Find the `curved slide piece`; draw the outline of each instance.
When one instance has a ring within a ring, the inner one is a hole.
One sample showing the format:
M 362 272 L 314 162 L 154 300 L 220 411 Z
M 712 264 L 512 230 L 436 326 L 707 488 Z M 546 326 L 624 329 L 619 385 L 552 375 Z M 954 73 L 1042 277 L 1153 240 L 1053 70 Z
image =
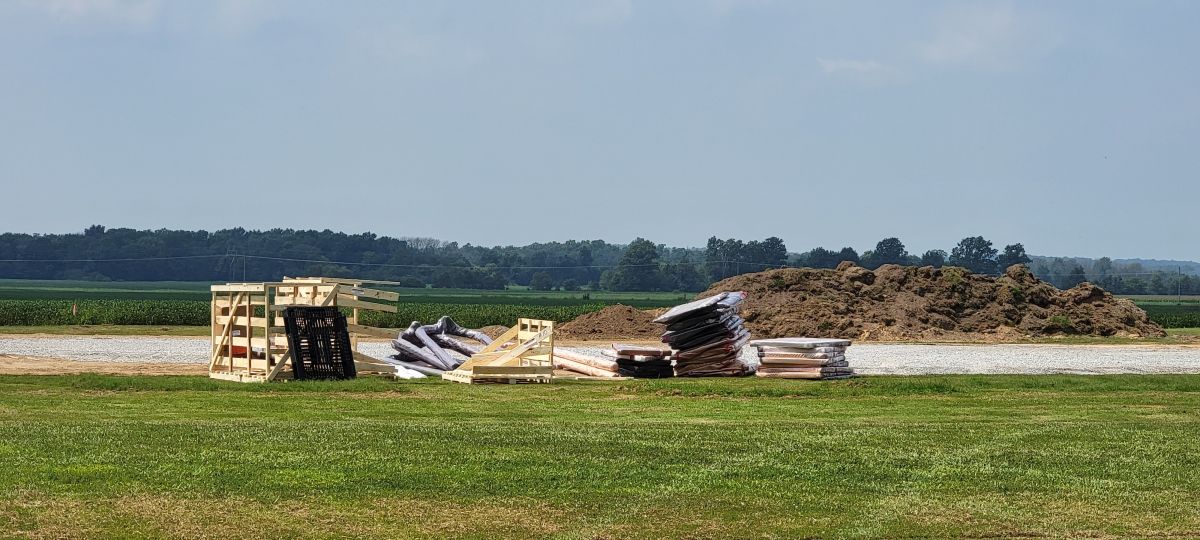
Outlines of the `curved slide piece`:
M 431 366 L 441 368 L 441 360 L 431 353 L 403 339 L 398 338 L 391 342 L 393 349 L 397 351 L 402 358 L 411 361 L 419 361 L 427 363 Z M 444 368 L 448 370 L 453 368 Z
M 469 357 L 479 352 L 480 348 L 469 345 L 446 334 L 433 333 L 429 336 L 441 346 L 441 347 L 455 351 Z
M 431 365 L 448 371 L 454 369 L 459 363 L 453 358 L 443 349 L 429 336 L 424 327 L 418 327 L 415 332 L 416 337 L 422 342 L 436 360 Z
M 412 321 L 409 327 L 402 331 L 399 338 L 404 340 L 418 347 L 423 347 L 424 345 L 416 335 L 416 330 L 422 327 L 422 324 L 418 321 Z
M 491 345 L 492 339 L 483 332 L 463 327 L 448 316 L 443 316 L 437 321 L 436 326 L 440 327 L 442 333 L 463 337 L 475 340 L 487 345 Z
M 399 365 L 403 367 L 428 376 L 437 377 L 444 373 L 445 371 L 422 364 L 400 360 L 393 360 Z

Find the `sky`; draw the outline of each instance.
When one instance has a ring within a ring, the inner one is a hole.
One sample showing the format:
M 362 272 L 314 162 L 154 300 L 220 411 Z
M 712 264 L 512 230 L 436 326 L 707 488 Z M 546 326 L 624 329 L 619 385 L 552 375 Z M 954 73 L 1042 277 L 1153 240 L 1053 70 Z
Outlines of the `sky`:
M 602 239 L 623 244 L 637 237 L 676 246 L 703 246 L 707 238 L 783 238 L 792 252 L 818 247 L 868 249 L 882 237 L 897 236 L 915 253 L 948 248 L 965 236 L 982 235 L 1000 246 L 1021 241 L 1031 254 L 1200 260 L 1200 60 L 1200 1 L 1129 2 L 632 0 L 306 2 L 302 0 L 0 0 L 0 178 L 8 204 L 0 214 L 0 232 L 74 233 L 91 224 L 144 229 L 300 228 L 432 237 L 484 246 L 573 239 Z

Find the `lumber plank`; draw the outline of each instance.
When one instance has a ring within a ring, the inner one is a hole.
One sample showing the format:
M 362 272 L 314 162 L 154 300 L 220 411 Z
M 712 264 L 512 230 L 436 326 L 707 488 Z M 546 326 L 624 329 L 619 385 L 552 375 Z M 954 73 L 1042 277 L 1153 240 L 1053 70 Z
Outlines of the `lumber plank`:
M 213 292 L 266 292 L 266 285 L 263 283 L 228 283 L 230 284 L 218 285 L 211 285 L 209 289 Z
M 368 298 L 394 302 L 399 300 L 399 294 L 394 292 L 344 285 L 339 285 L 337 289 L 337 293 L 360 298 Z
M 396 338 L 397 335 L 397 331 L 357 324 L 348 324 L 347 327 L 349 331 L 353 333 L 389 339 Z
M 392 305 L 368 302 L 358 300 L 351 296 L 340 294 L 336 295 L 336 305 L 340 307 L 345 307 L 387 312 L 394 313 L 398 311 L 397 307 Z

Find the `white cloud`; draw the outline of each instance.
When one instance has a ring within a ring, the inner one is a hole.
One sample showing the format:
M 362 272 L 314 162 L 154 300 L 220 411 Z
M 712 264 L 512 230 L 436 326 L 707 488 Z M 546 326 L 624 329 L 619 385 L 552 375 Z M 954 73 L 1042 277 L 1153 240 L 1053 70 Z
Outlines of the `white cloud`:
M 1057 39 L 1043 20 L 1028 13 L 1018 13 L 1009 3 L 993 3 L 989 4 L 955 4 L 937 17 L 934 38 L 918 46 L 920 57 L 928 63 L 948 65 L 968 65 L 977 67 L 1006 69 L 1014 67 L 1029 57 L 1048 50 L 1056 43 Z
M 25 0 L 24 5 L 44 10 L 53 16 L 64 20 L 93 19 L 107 20 L 130 24 L 143 25 L 154 21 L 160 12 L 160 2 L 156 0 Z

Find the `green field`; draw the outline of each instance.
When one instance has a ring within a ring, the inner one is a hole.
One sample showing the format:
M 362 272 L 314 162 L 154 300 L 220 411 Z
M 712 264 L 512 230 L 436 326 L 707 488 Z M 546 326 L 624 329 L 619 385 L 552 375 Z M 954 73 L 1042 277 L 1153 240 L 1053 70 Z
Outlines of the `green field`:
M 209 283 L 185 282 L 107 282 L 0 280 L 0 326 L 101 325 L 169 325 L 200 326 L 209 323 Z M 575 291 L 536 291 L 520 288 L 502 291 L 471 290 L 467 289 L 394 288 L 401 296 L 397 314 L 365 314 L 363 323 L 384 327 L 405 327 L 412 321 L 432 322 L 443 315 L 449 315 L 465 326 L 511 325 L 519 317 L 548 319 L 563 322 L 610 305 L 620 303 L 643 309 L 673 306 L 693 299 L 690 293 Z M 1132 297 L 1156 322 L 1166 328 L 1200 328 L 1200 297 L 1185 297 L 1181 303 L 1171 297 Z M 72 315 L 72 306 L 78 306 L 80 314 Z
M 434 382 L 399 383 L 370 378 L 342 383 L 242 385 L 194 377 L 82 376 L 0 378 L 0 536 L 43 538 L 329 538 L 333 537 L 482 538 L 1115 537 L 1193 537 L 1200 534 L 1200 376 L 989 376 L 873 377 L 827 383 L 749 380 L 682 380 L 483 387 Z
M 208 324 L 211 294 L 208 289 L 210 283 L 178 282 L 160 283 L 0 280 L 0 326 L 105 325 L 169 325 L 198 326 Z M 522 289 L 491 291 L 456 289 L 431 289 L 391 288 L 401 294 L 396 314 L 366 313 L 361 318 L 365 324 L 389 328 L 405 327 L 415 320 L 429 323 L 448 314 L 461 324 L 472 327 L 495 325 L 510 326 L 520 317 L 545 319 L 563 322 L 612 304 L 621 303 L 644 309 L 670 306 L 692 300 L 688 293 L 620 293 L 597 291 L 533 291 Z
M 551 305 L 557 306 L 570 305 L 623 303 L 629 305 L 648 308 L 673 306 L 683 301 L 689 301 L 695 296 L 689 293 L 663 292 L 554 291 L 535 291 L 519 287 L 501 290 L 374 287 L 399 292 L 404 303 Z M 180 300 L 207 301 L 211 298 L 208 282 L 108 282 L 0 279 L 0 299 L 69 300 Z

